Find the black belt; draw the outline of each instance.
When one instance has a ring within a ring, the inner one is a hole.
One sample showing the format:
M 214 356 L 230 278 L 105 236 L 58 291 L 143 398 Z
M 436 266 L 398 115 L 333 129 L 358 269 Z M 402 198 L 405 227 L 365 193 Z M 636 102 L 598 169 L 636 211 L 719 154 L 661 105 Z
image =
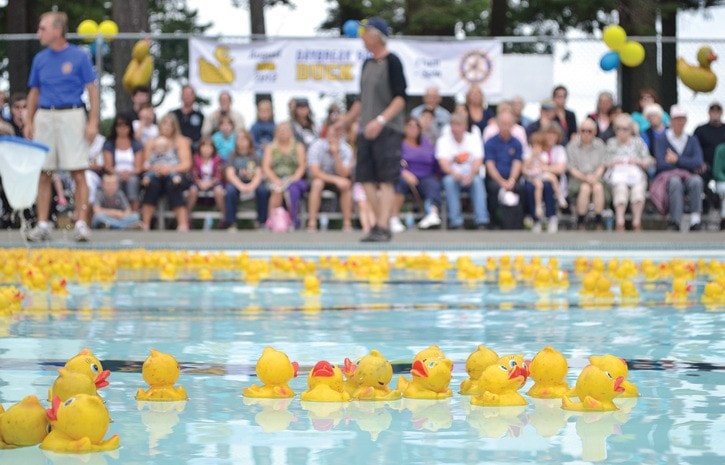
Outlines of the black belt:
M 83 108 L 85 109 L 85 105 L 68 105 L 66 106 L 55 106 L 39 107 L 40 109 L 45 110 L 67 110 Z

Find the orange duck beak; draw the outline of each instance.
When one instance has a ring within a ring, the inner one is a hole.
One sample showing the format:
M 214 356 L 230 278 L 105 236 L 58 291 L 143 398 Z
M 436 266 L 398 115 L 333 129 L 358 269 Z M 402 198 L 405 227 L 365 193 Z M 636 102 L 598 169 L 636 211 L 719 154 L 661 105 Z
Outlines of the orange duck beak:
M 332 366 L 329 362 L 323 360 L 318 362 L 312 369 L 312 376 L 319 377 L 330 377 L 334 376 L 334 370 Z

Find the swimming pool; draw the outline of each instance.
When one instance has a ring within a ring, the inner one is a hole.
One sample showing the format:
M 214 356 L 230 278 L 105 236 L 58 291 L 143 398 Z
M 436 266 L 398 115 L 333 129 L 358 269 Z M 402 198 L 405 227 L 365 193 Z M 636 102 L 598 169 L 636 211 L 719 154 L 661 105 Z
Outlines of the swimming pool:
M 0 400 L 6 407 L 31 393 L 44 399 L 56 375 L 55 368 L 87 346 L 114 372 L 102 393 L 114 421 L 109 432 L 121 434 L 120 451 L 76 457 L 49 455 L 36 447 L 0 452 L 0 464 L 81 463 L 214 464 L 365 464 L 590 463 L 718 464 L 725 455 L 723 414 L 725 335 L 722 306 L 703 306 L 699 300 L 709 276 L 702 271 L 709 260 L 723 261 L 722 252 L 705 253 L 686 299 L 674 302 L 665 299 L 677 271 L 648 280 L 641 271 L 633 279 L 640 293 L 637 303 L 620 304 L 620 291 L 613 284 L 614 298 L 585 306 L 580 291 L 586 273 L 576 273 L 574 256 L 560 253 L 540 256 L 544 264 L 554 255 L 570 286 L 528 284 L 518 280 L 515 290 L 498 286 L 503 253 L 472 255 L 471 260 L 486 276 L 468 280 L 455 256 L 405 254 L 344 256 L 345 273 L 334 257 L 280 258 L 278 263 L 262 254 L 245 258 L 269 266 L 257 274 L 258 282 L 238 270 L 239 254 L 217 262 L 187 261 L 165 276 L 149 269 L 160 262 L 122 270 L 111 283 L 70 283 L 68 296 L 36 291 L 27 292 L 26 309 L 0 320 Z M 310 368 L 321 358 L 341 364 L 345 357 L 357 358 L 376 348 L 392 362 L 397 372 L 406 372 L 415 353 L 436 343 L 454 363 L 452 387 L 456 391 L 465 374 L 465 359 L 482 342 L 500 354 L 523 353 L 528 359 L 547 344 L 561 351 L 569 361 L 568 381 L 572 384 L 591 354 L 611 353 L 629 360 L 631 380 L 639 387 L 641 398 L 620 401 L 619 412 L 582 414 L 560 410 L 558 401 L 531 401 L 527 407 L 489 408 L 471 406 L 467 397 L 456 394 L 446 401 L 401 400 L 387 403 L 313 404 L 298 400 Z M 133 397 L 138 388 L 146 387 L 139 370 L 151 347 L 175 355 L 183 368 L 178 384 L 185 386 L 191 400 L 184 404 L 138 404 Z M 298 395 L 290 400 L 259 401 L 241 397 L 242 389 L 255 382 L 254 364 L 267 344 L 283 351 L 301 364 L 301 374 L 289 384 Z M 310 260 L 321 280 L 320 295 L 301 281 Z M 209 282 L 201 270 L 207 267 L 214 271 Z M 652 253 L 634 257 L 638 266 Z M 655 265 L 671 257 L 659 253 Z M 521 259 L 531 264 L 533 253 Z M 510 253 L 512 266 L 519 255 Z

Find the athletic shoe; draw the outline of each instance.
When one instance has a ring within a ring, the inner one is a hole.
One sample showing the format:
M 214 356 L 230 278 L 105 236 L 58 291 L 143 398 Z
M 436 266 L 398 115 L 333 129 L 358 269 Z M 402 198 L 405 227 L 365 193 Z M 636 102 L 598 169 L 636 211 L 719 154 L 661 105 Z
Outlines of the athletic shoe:
M 32 242 L 36 242 L 51 241 L 51 227 L 42 227 L 37 225 L 25 234 L 26 240 Z
M 542 225 L 540 221 L 536 221 L 531 228 L 531 232 L 537 234 L 541 233 L 542 231 Z
M 558 232 L 558 218 L 557 216 L 553 216 L 548 220 L 547 229 L 547 233 L 553 234 L 554 233 Z
M 689 230 L 692 231 L 701 231 L 702 229 L 702 223 L 700 222 L 696 223 L 689 226 Z
M 403 232 L 407 230 L 404 224 L 400 221 L 399 217 L 391 217 L 389 221 L 389 227 L 391 232 L 395 234 L 398 234 Z
M 391 231 L 380 228 L 376 225 L 376 226 L 372 228 L 368 235 L 363 237 L 360 242 L 389 242 L 392 237 Z
M 84 221 L 78 221 L 75 226 L 74 238 L 76 242 L 85 242 L 89 241 L 91 233 L 87 225 Z
M 424 230 L 435 227 L 439 227 L 442 223 L 439 215 L 435 212 L 431 212 L 426 215 L 418 224 L 418 228 Z

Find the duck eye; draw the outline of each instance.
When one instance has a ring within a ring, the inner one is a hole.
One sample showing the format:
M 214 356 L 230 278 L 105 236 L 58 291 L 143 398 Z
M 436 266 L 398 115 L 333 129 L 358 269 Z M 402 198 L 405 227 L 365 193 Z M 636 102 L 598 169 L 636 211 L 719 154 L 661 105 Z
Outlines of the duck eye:
M 100 371 L 98 365 L 94 363 L 91 363 L 90 368 L 91 366 L 91 370 L 95 373 L 98 373 Z
M 498 367 L 503 371 L 506 371 L 507 373 L 508 369 L 506 366 L 502 365 Z
M 433 367 L 436 365 L 435 361 L 430 361 L 428 364 L 428 366 L 432 368 Z
M 75 401 L 75 398 L 73 397 L 69 398 L 64 404 L 66 406 L 68 406 Z
M 613 377 L 609 372 L 605 372 L 607 376 L 611 379 L 613 379 Z
M 48 433 L 48 434 L 52 431 L 52 427 L 49 422 L 49 424 L 47 424 L 46 429 L 46 433 Z
M 526 369 L 527 368 L 527 364 L 525 363 L 526 362 L 522 363 L 522 368 Z
M 516 366 L 517 366 L 517 362 L 514 360 L 512 358 L 509 362 L 509 366 L 512 368 Z

